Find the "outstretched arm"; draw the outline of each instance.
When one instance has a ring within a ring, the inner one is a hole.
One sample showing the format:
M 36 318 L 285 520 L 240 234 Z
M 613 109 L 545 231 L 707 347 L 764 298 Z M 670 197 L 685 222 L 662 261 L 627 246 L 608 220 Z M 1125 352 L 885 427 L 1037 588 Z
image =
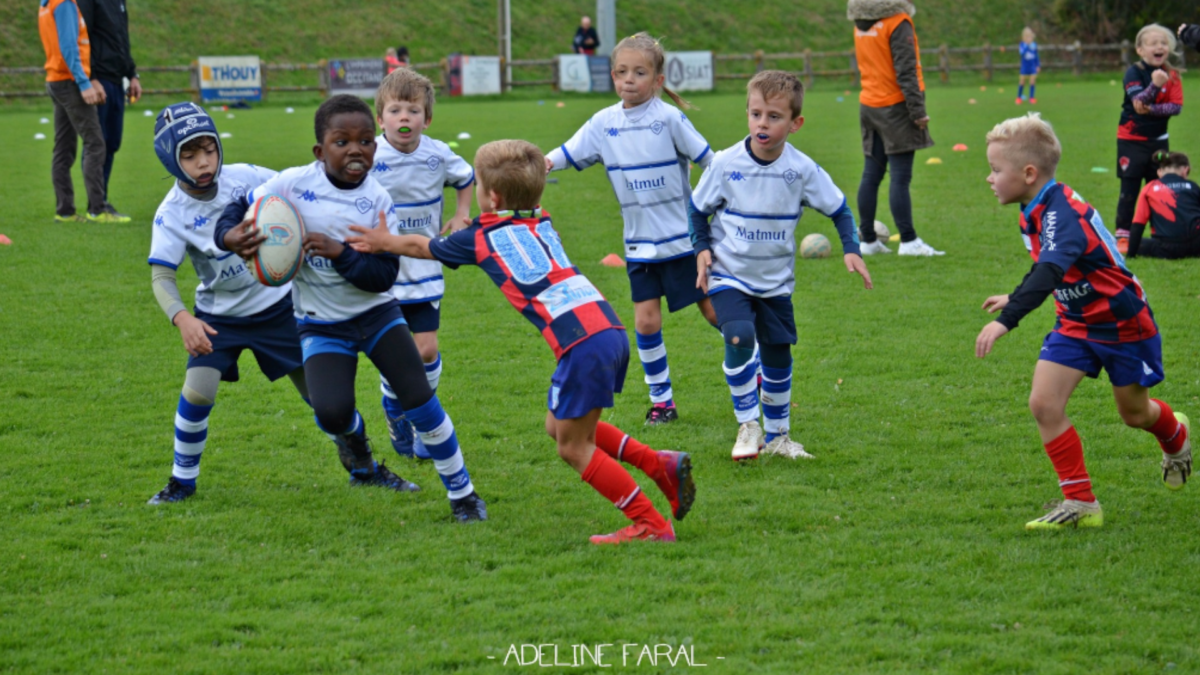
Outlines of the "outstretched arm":
M 350 226 L 351 230 L 361 235 L 348 237 L 346 241 L 354 250 L 363 253 L 390 253 L 407 257 L 430 260 L 435 259 L 428 248 L 430 239 L 417 235 L 392 235 L 388 230 L 385 213 L 380 212 L 379 217 L 379 223 L 374 229 L 355 225 Z

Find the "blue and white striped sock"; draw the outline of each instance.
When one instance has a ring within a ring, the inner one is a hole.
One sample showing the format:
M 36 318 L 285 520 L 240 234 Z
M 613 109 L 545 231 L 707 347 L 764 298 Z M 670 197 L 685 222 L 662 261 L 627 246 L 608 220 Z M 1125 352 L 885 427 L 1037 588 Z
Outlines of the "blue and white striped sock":
M 436 392 L 440 383 L 440 378 L 442 371 L 442 358 L 439 351 L 434 362 L 424 364 L 425 373 L 430 387 L 432 391 Z
M 472 493 L 474 489 L 462 455 L 452 421 L 442 408 L 436 394 L 426 403 L 405 413 L 416 429 L 430 455 L 442 481 L 448 492 L 448 499 L 460 499 Z
M 636 338 L 639 358 L 645 373 L 645 381 L 649 387 L 650 400 L 654 404 L 673 405 L 673 394 L 666 350 L 661 330 L 655 333 L 647 335 L 637 333 Z
M 389 418 L 394 419 L 400 419 L 404 417 L 404 412 L 399 402 L 397 397 L 386 378 L 380 375 L 380 387 L 382 394 L 382 407 Z
M 190 403 L 181 395 L 179 400 L 175 422 L 174 461 L 172 475 L 182 484 L 194 487 L 198 476 L 201 457 L 207 439 L 208 419 L 213 405 L 203 406 Z
M 784 368 L 774 368 L 763 366 L 762 403 L 764 419 L 764 430 L 766 434 L 766 442 L 770 442 L 779 435 L 787 433 L 789 425 L 792 370 L 791 366 Z
M 739 365 L 731 366 L 723 363 L 722 365 L 730 390 L 736 418 L 739 424 L 757 421 L 759 417 L 759 401 L 757 387 L 757 361 L 753 357 Z

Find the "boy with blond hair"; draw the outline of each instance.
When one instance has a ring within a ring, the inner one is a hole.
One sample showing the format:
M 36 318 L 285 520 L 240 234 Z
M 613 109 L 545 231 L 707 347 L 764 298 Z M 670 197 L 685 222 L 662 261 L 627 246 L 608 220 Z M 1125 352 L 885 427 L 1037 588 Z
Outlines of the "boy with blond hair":
M 651 477 L 668 498 L 676 520 L 682 520 L 691 507 L 695 491 L 688 453 L 653 450 L 599 419 L 602 409 L 612 407 L 614 395 L 622 390 L 630 354 L 629 343 L 619 319 L 605 298 L 568 258 L 548 213 L 539 206 L 546 179 L 545 158 L 536 146 L 521 140 L 500 140 L 483 145 L 476 154 L 477 196 L 482 214 L 465 230 L 434 239 L 413 235 L 391 235 L 383 225 L 373 229 L 354 227 L 362 235 L 346 240 L 359 252 L 389 252 L 408 257 L 438 260 L 452 269 L 462 265 L 480 265 L 518 311 L 539 330 L 559 361 L 549 389 L 545 429 L 556 441 L 559 455 L 578 472 L 586 482 L 619 508 L 634 524 L 610 534 L 590 537 L 594 544 L 617 544 L 635 540 L 674 542 L 676 535 L 670 522 L 660 514 L 617 459 L 634 465 Z
M 762 451 L 791 458 L 812 457 L 788 435 L 792 372 L 791 346 L 798 341 L 792 302 L 796 245 L 795 230 L 806 205 L 832 219 L 841 238 L 847 270 L 861 275 L 868 290 L 873 285 L 860 253 L 855 221 L 843 194 L 817 163 L 788 143 L 788 137 L 802 127 L 803 84 L 793 75 L 780 71 L 762 71 L 748 83 L 747 115 L 750 134 L 741 142 L 717 154 L 692 195 L 689 216 L 698 274 L 696 286 L 709 295 L 725 340 L 724 370 L 739 427 L 732 453 L 733 460 L 753 459 Z M 760 408 L 755 352 L 757 342 L 762 363 L 761 402 L 764 425 L 759 425 Z
M 474 175 L 472 168 L 445 143 L 422 135 L 432 121 L 435 98 L 433 86 L 429 79 L 405 67 L 389 74 L 380 84 L 375 99 L 376 116 L 382 132 L 377 139 L 377 154 L 372 176 L 389 192 L 401 231 L 431 238 L 443 231 L 463 229 L 468 225 Z M 444 292 L 442 265 L 436 261 L 402 258 L 392 294 L 400 303 L 425 366 L 426 376 L 432 390 L 437 391 L 442 370 L 437 334 L 440 324 L 440 305 Z M 385 378 L 381 377 L 382 402 L 393 447 L 399 455 L 430 459 L 427 450 L 407 419 L 395 393 Z M 448 186 L 456 190 L 456 211 L 443 227 L 443 190 Z
M 976 339 L 976 357 L 984 358 L 996 342 L 1053 293 L 1058 317 L 1054 329 L 1045 338 L 1034 373 L 1029 404 L 1043 443 L 1057 473 L 1064 500 L 1045 515 L 1026 524 L 1029 530 L 1055 530 L 1071 527 L 1101 527 L 1103 512 L 1094 494 L 1084 462 L 1082 442 L 1064 410 L 1071 395 L 1085 376 L 1096 378 L 1101 370 L 1107 371 L 1119 414 L 1126 425 L 1147 430 L 1156 437 L 1163 451 L 1162 473 L 1165 486 L 1176 491 L 1184 486 L 1192 470 L 1188 420 L 1165 403 L 1149 397 L 1149 389 L 1163 380 L 1161 337 L 1141 284 L 1126 266 L 1113 238 L 1095 210 L 1070 188 L 1053 179 L 1062 151 L 1052 127 L 1036 113 L 998 123 L 987 135 L 987 156 L 991 171 L 987 179 L 1000 204 L 1021 204 L 1020 228 L 1035 265 L 1011 294 L 988 297 L 982 307 L 990 313 L 1002 311 L 998 318 L 985 326 Z

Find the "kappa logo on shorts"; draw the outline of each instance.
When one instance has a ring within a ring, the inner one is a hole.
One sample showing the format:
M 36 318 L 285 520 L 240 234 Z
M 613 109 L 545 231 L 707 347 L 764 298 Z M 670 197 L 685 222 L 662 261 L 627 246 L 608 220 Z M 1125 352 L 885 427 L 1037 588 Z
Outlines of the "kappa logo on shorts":
M 550 406 L 551 409 L 557 409 L 559 405 L 559 398 L 561 389 L 557 386 L 552 386 L 550 394 L 551 397 Z
M 368 213 L 371 209 L 373 205 L 372 201 L 364 197 L 360 197 L 355 203 L 356 208 L 362 213 L 364 214 Z
M 304 349 L 308 349 L 312 347 L 314 340 L 310 337 L 304 339 L 302 346 Z
M 440 167 L 441 161 L 440 157 L 433 156 L 428 159 L 426 163 L 430 171 L 436 171 Z
M 1131 162 L 1130 158 L 1122 155 L 1119 159 L 1119 165 L 1122 171 L 1126 171 L 1129 167 Z
M 657 120 L 650 125 L 650 129 L 655 135 L 659 135 L 663 130 L 665 126 L 662 121 Z
M 1152 375 L 1154 374 L 1152 369 L 1143 361 L 1142 363 L 1143 369 L 1145 375 Z
M 794 169 L 789 168 L 782 176 L 786 183 L 790 185 L 800 176 Z

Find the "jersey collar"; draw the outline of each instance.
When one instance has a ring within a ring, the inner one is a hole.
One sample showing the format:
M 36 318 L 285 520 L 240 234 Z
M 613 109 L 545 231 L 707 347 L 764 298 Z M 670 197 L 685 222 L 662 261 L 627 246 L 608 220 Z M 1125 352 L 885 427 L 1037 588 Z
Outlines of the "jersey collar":
M 505 210 L 486 213 L 480 216 L 480 224 L 485 227 L 509 220 L 540 219 L 542 216 L 542 208 L 539 206 L 531 210 Z
M 1051 179 L 1039 192 L 1029 204 L 1023 207 L 1022 211 L 1027 221 L 1031 219 L 1034 209 L 1048 199 L 1048 194 L 1052 188 L 1056 187 L 1060 184 L 1054 179 Z

